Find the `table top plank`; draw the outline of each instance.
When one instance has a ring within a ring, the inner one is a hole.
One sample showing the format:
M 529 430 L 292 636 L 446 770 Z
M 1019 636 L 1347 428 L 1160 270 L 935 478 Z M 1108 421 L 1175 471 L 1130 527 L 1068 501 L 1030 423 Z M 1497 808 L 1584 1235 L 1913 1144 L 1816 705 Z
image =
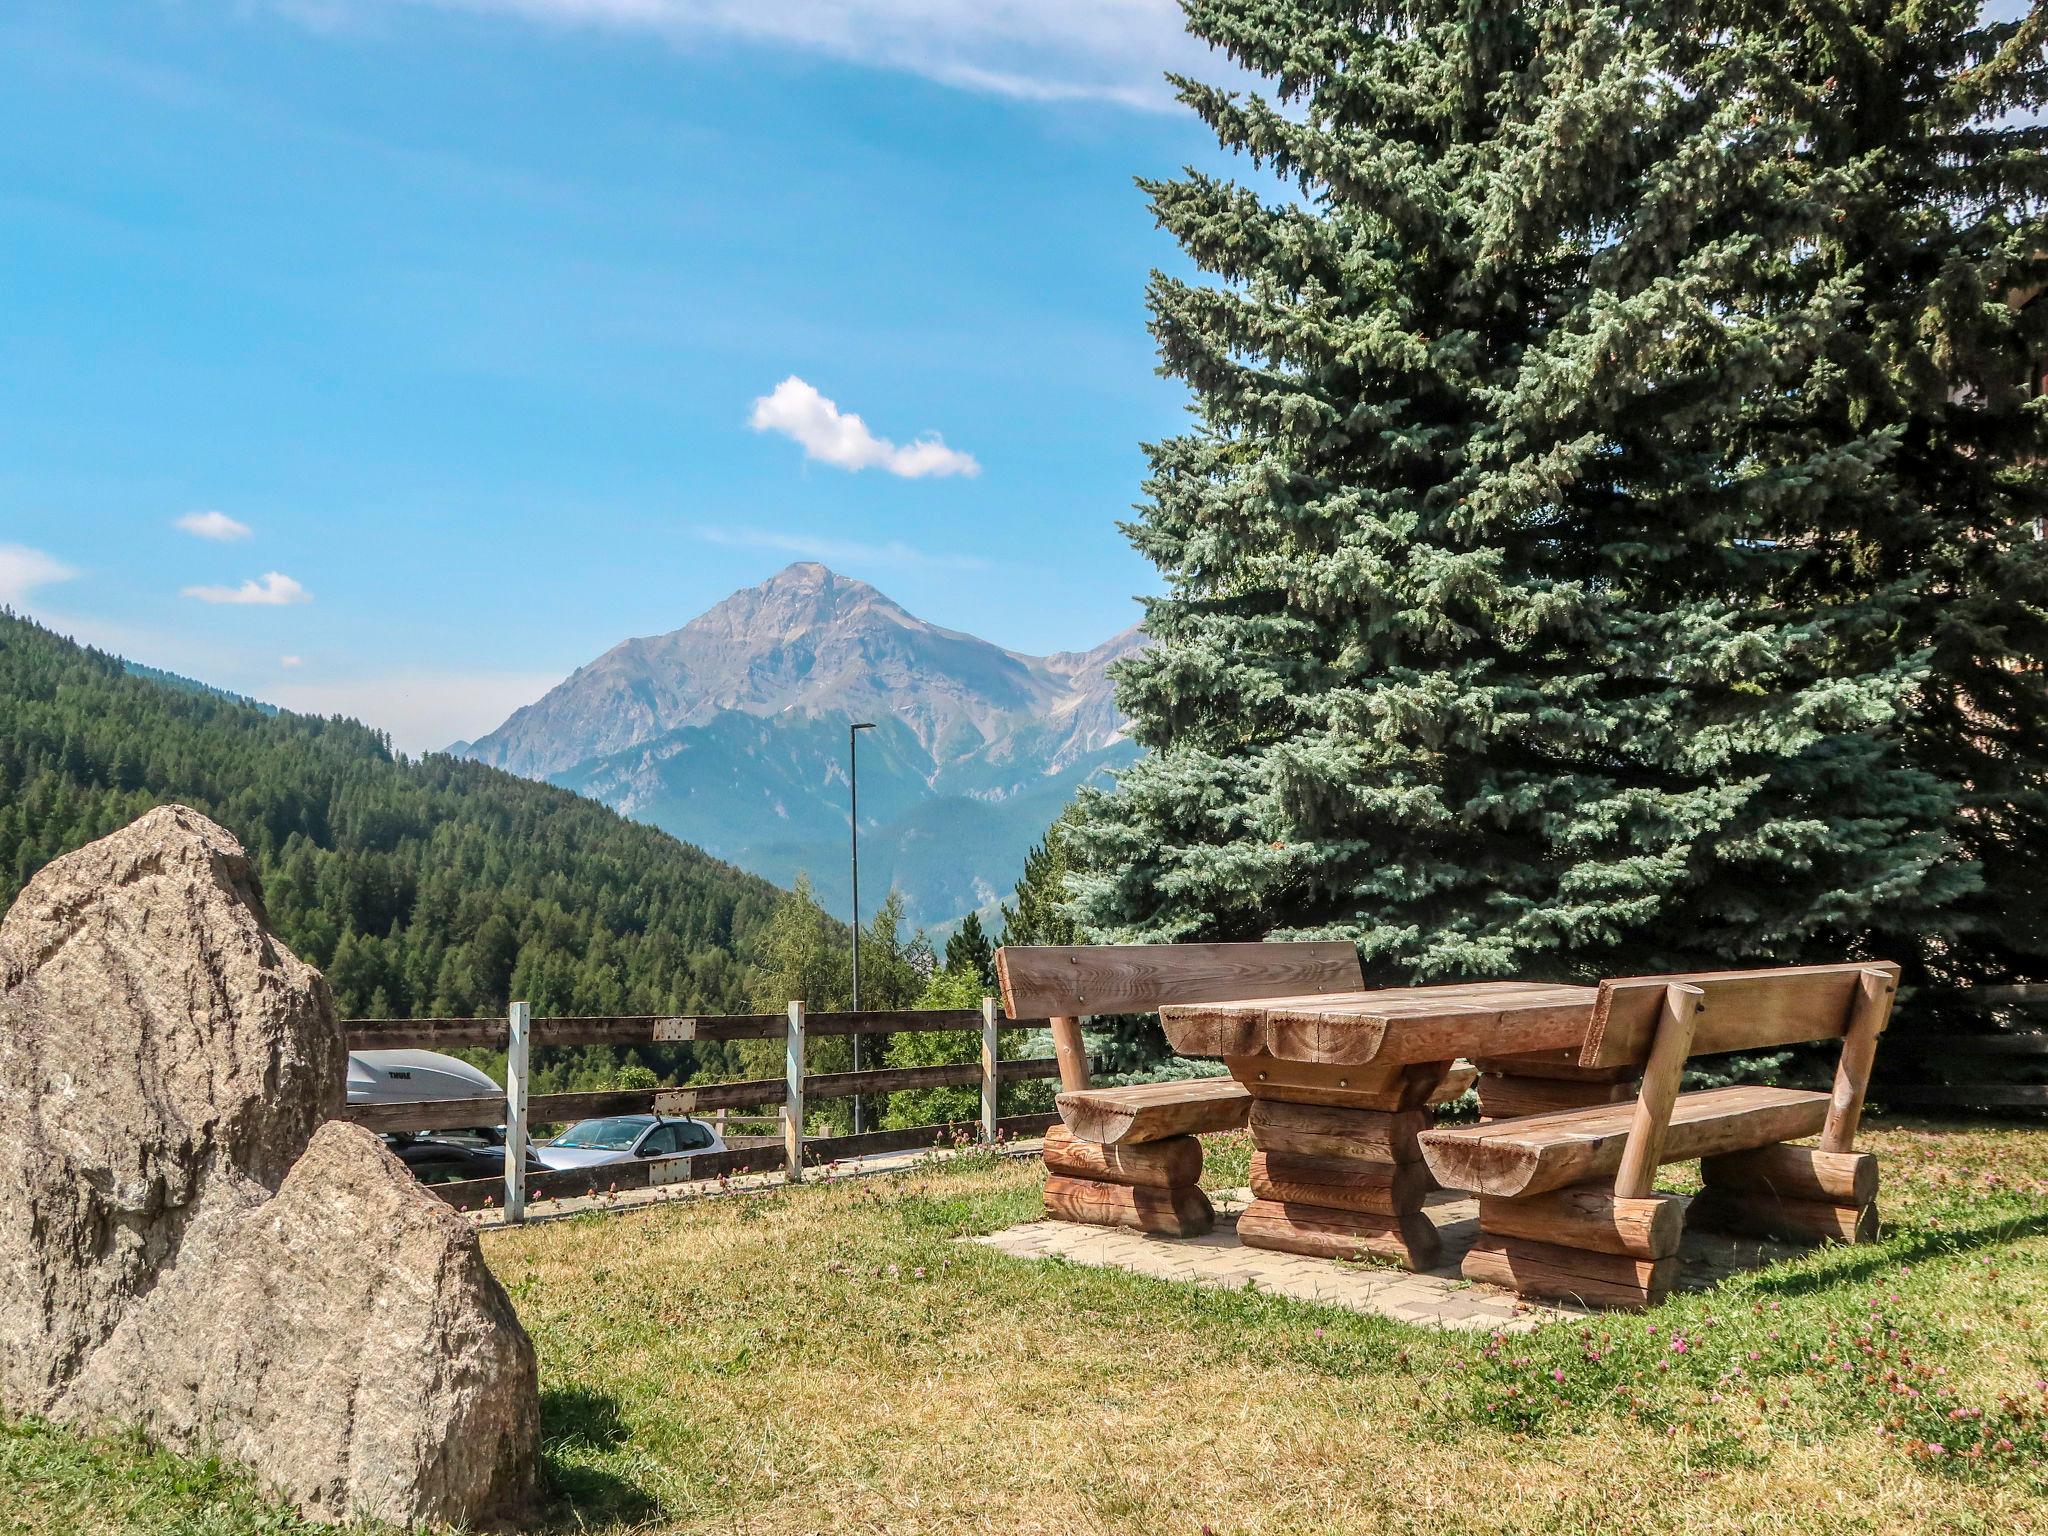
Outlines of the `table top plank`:
M 1166 1005 L 1160 1012 L 1162 1027 L 1176 1050 L 1187 1055 L 1241 1056 L 1265 1053 L 1281 1059 L 1343 1066 L 1408 1064 L 1476 1055 L 1498 1056 L 1579 1046 L 1592 1024 L 1598 988 L 1534 982 L 1474 982 L 1305 996 Z

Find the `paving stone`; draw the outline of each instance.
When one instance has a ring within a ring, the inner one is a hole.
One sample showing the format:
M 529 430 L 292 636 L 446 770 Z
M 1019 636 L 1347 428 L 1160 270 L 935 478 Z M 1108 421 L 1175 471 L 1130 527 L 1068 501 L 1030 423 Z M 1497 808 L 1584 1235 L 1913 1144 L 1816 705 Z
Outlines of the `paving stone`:
M 1250 1288 L 1289 1299 L 1392 1317 L 1418 1326 L 1519 1333 L 1576 1313 L 1570 1309 L 1531 1305 L 1521 1311 L 1506 1293 L 1474 1289 L 1457 1275 L 1468 1234 L 1433 1272 L 1422 1274 L 1244 1247 L 1236 1237 L 1234 1217 L 1225 1215 L 1210 1234 L 1184 1240 L 1043 1219 L 975 1240 L 1022 1258 L 1115 1268 L 1176 1282 L 1239 1290 Z M 1434 1204 L 1429 1214 L 1452 1216 L 1476 1208 L 1468 1196 Z

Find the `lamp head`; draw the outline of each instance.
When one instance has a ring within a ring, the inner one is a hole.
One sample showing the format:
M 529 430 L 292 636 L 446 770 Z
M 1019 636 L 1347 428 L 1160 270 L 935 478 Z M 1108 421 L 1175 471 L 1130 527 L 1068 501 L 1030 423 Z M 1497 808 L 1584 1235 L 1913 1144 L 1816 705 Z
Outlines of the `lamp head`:
M 867 730 L 872 730 L 876 728 L 874 722 L 861 722 L 850 724 L 850 731 L 855 732 Z

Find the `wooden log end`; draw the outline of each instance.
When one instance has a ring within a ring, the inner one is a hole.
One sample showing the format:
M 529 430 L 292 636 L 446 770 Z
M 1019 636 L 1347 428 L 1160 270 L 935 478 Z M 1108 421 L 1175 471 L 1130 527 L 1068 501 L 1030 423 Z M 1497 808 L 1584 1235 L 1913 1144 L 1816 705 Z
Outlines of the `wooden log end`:
M 1534 1149 L 1508 1143 L 1491 1145 L 1468 1134 L 1454 1135 L 1447 1130 L 1434 1133 L 1424 1131 L 1418 1135 L 1418 1149 L 1437 1184 L 1446 1188 L 1518 1196 L 1526 1195 L 1540 1173 L 1540 1158 Z M 1255 1128 L 1254 1141 L 1259 1139 Z
M 1105 1145 L 1081 1139 L 1065 1124 L 1049 1127 L 1044 1139 L 1043 1160 L 1051 1175 L 1166 1190 L 1194 1186 L 1199 1182 L 1203 1164 L 1202 1142 L 1190 1134 L 1153 1141 Z
M 1157 1189 L 1056 1175 L 1047 1178 L 1043 1204 L 1047 1217 L 1084 1224 L 1121 1227 L 1163 1236 L 1184 1237 L 1203 1235 L 1213 1229 L 1216 1214 L 1205 1193 L 1196 1186 Z
M 1649 1261 L 1530 1240 L 1482 1234 L 1466 1255 L 1460 1270 L 1467 1280 L 1506 1288 L 1528 1297 L 1567 1301 L 1604 1308 L 1640 1308 L 1658 1304 L 1668 1295 L 1677 1276 L 1678 1262 L 1675 1256 Z
M 1441 1239 L 1429 1217 L 1417 1211 L 1396 1215 L 1382 1215 L 1259 1198 L 1240 1214 L 1237 1225 L 1238 1238 L 1245 1246 L 1333 1259 L 1391 1262 L 1412 1270 L 1428 1269 L 1441 1258 Z
M 1796 1244 L 1831 1242 L 1865 1244 L 1877 1241 L 1880 1221 L 1875 1201 L 1858 1206 L 1780 1196 L 1765 1190 L 1708 1189 L 1692 1200 L 1686 1225 L 1696 1231 L 1755 1237 Z
M 1239 1007 L 1216 1004 L 1183 1007 L 1169 1004 L 1158 1009 L 1163 1033 L 1177 1052 L 1185 1056 L 1230 1057 L 1258 1053 L 1265 1048 L 1265 1009 L 1252 1003 Z
M 1677 1195 L 1655 1194 L 1635 1200 L 1616 1196 L 1608 1185 L 1580 1185 L 1519 1199 L 1487 1195 L 1480 1196 L 1480 1227 L 1483 1233 L 1647 1261 L 1676 1256 L 1685 1226 L 1686 1199 Z
M 1178 1136 L 1227 1131 L 1245 1126 L 1252 1099 L 1241 1086 L 1227 1079 L 1205 1078 L 1116 1088 L 1089 1089 L 1062 1093 L 1055 1100 L 1062 1118 L 1079 1139 L 1107 1145 L 1156 1141 Z

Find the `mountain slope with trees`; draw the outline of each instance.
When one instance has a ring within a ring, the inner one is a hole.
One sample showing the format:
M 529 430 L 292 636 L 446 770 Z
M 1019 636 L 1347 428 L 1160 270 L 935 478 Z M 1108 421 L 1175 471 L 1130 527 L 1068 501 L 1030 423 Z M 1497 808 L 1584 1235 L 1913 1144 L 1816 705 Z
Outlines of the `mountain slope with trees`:
M 518 996 L 543 1014 L 745 1011 L 758 982 L 753 959 L 780 894 L 773 886 L 570 792 L 443 756 L 406 761 L 378 733 L 351 721 L 274 713 L 219 694 L 131 675 L 118 658 L 74 644 L 27 620 L 0 611 L 0 903 L 50 859 L 125 824 L 156 803 L 186 802 L 234 830 L 258 865 L 272 922 L 296 952 L 325 971 L 344 1017 L 492 1014 Z

